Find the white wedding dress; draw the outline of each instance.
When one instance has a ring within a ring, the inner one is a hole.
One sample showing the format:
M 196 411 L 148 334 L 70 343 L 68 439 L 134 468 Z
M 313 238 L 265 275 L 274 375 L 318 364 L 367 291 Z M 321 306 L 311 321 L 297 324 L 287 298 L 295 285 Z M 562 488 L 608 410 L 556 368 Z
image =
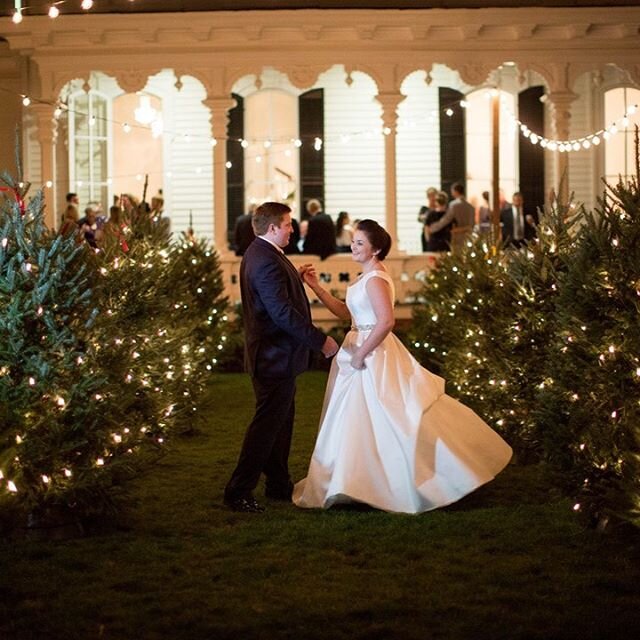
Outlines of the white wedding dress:
M 392 279 L 385 271 L 373 271 L 365 274 L 348 289 L 346 299 L 354 327 L 347 335 L 332 364 L 325 394 L 319 432 L 307 476 L 294 486 L 293 501 L 297 506 L 307 508 L 328 508 L 334 504 L 357 502 L 390 512 L 419 513 L 452 503 L 494 478 L 509 462 L 513 451 L 493 430 L 470 409 L 444 393 L 444 380 L 421 367 L 400 341 L 391 332 L 365 360 L 366 368 L 359 370 L 350 367 L 351 354 L 365 340 L 376 320 L 366 289 L 368 278 L 379 277 L 389 282 L 394 300 Z

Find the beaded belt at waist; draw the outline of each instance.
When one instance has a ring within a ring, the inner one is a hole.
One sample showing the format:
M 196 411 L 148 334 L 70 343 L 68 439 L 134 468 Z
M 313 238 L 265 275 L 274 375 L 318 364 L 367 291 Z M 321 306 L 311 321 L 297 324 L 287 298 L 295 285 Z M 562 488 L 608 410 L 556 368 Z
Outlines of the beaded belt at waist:
M 351 330 L 360 331 L 368 331 L 374 329 L 376 325 L 374 324 L 362 324 L 360 325 L 353 325 L 351 326 Z

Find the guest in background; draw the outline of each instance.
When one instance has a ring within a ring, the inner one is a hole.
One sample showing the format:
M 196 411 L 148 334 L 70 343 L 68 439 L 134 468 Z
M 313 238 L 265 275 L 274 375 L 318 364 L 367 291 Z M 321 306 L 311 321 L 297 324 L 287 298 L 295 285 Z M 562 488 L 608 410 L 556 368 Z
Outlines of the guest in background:
M 249 207 L 248 212 L 237 217 L 235 221 L 233 236 L 233 249 L 236 256 L 240 256 L 244 255 L 245 251 L 255 238 L 255 235 L 252 224 L 252 215 L 255 210 L 257 205 L 252 203 Z
M 299 233 L 300 237 L 297 243 L 298 253 L 304 253 L 304 244 L 306 236 L 308 229 L 308 218 L 301 220 L 299 224 Z
M 62 235 L 77 234 L 79 229 L 78 227 L 79 215 L 77 206 L 72 203 L 68 203 L 64 212 L 63 218 L 59 232 Z
M 501 212 L 501 223 L 503 240 L 505 245 L 517 248 L 521 247 L 525 242 L 535 237 L 536 233 L 537 217 L 534 210 L 525 208 L 524 199 L 521 192 L 514 192 L 511 204 L 507 203 Z
M 426 241 L 426 250 L 430 252 L 446 252 L 450 250 L 452 222 L 438 231 L 431 233 Z M 448 197 L 445 191 L 438 191 L 435 197 L 435 209 L 430 211 L 425 221 L 425 228 L 441 219 L 446 214 L 448 201 Z
M 128 246 L 124 234 L 124 229 L 125 225 L 122 212 L 119 206 L 115 205 L 110 207 L 110 215 L 102 230 L 102 235 L 99 242 L 107 247 L 110 242 L 118 242 L 123 251 L 128 252 Z
M 316 199 L 310 199 L 306 205 L 306 209 L 310 217 L 308 221 L 308 227 L 303 248 L 303 253 L 317 255 L 323 260 L 336 252 L 336 236 L 334 223 L 329 215 L 322 211 L 322 207 L 320 201 Z
M 475 210 L 473 206 L 466 201 L 464 184 L 457 182 L 452 184 L 451 189 L 451 193 L 454 199 L 449 203 L 446 214 L 435 223 L 425 226 L 427 233 L 427 237 L 449 225 L 454 223 L 451 233 L 451 249 L 454 250 L 458 249 L 462 246 L 468 235 L 472 232 L 475 221 Z
M 491 230 L 492 219 L 490 201 L 490 195 L 488 191 L 483 191 L 482 194 L 483 203 L 478 208 L 478 229 L 480 233 L 487 233 Z
M 170 217 L 164 215 L 164 200 L 161 189 L 159 189 L 158 193 L 152 197 L 151 202 L 150 214 L 155 222 L 163 227 L 167 233 L 171 233 L 171 221 Z
M 102 228 L 98 229 L 98 213 L 100 210 L 100 206 L 94 202 L 93 203 L 89 203 L 85 209 L 85 216 L 77 221 L 79 229 L 81 235 L 92 248 L 97 248 L 99 238 L 102 232 Z
M 438 194 L 438 190 L 434 187 L 430 187 L 426 191 L 427 205 L 421 206 L 418 216 L 418 221 L 422 223 L 423 227 L 421 235 L 421 244 L 423 252 L 428 251 L 427 244 L 427 239 L 425 233 L 425 227 L 427 218 L 430 212 L 436 211 L 436 195 Z
M 63 225 L 65 220 L 68 216 L 68 210 L 70 205 L 75 206 L 79 218 L 79 199 L 77 193 L 73 192 L 68 192 L 65 197 L 65 209 L 61 212 L 60 217 L 61 221 L 61 225 Z
M 350 222 L 349 214 L 345 211 L 341 211 L 338 216 L 336 224 L 336 248 L 338 253 L 351 253 L 351 244 L 353 237 L 353 228 Z
M 282 249 L 286 255 L 297 254 L 301 252 L 299 247 L 300 243 L 301 235 L 301 225 L 295 217 L 291 217 L 292 231 L 288 244 Z

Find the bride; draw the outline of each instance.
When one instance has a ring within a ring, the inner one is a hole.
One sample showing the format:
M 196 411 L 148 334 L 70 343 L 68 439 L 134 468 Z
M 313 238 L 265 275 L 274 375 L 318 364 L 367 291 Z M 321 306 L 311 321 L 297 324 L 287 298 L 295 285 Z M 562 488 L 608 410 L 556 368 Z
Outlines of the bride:
M 358 222 L 352 241 L 352 258 L 362 266 L 362 275 L 348 288 L 345 304 L 320 286 L 315 270 L 309 266 L 302 270 L 303 278 L 324 305 L 337 317 L 351 320 L 352 326 L 332 364 L 326 389 L 318 436 L 306 478 L 294 485 L 293 501 L 297 506 L 307 508 L 328 508 L 337 503 L 362 503 L 390 512 L 419 513 L 452 503 L 490 480 L 506 466 L 512 455 L 511 448 L 471 410 L 445 394 L 443 379 L 422 368 L 403 345 L 391 332 L 394 326 L 393 305 L 395 298 L 393 281 L 382 262 L 392 246 L 389 234 L 372 219 Z

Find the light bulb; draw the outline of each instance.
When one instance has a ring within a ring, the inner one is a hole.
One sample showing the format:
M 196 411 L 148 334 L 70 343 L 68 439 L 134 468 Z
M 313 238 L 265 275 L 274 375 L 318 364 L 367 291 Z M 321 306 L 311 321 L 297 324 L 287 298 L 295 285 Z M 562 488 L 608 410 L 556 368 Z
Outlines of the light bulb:
M 31 103 L 31 101 L 29 97 L 25 95 L 24 97 L 23 95 L 22 104 L 26 107 L 28 107 Z
M 93 6 L 93 0 L 82 0 L 81 7 L 84 10 L 88 10 L 92 8 Z
M 54 19 L 58 17 L 60 13 L 59 9 L 54 5 L 51 5 L 48 11 L 48 16 L 52 19 Z
M 22 22 L 23 18 L 22 11 L 20 10 L 16 10 L 12 16 L 12 20 L 14 24 L 18 24 Z

